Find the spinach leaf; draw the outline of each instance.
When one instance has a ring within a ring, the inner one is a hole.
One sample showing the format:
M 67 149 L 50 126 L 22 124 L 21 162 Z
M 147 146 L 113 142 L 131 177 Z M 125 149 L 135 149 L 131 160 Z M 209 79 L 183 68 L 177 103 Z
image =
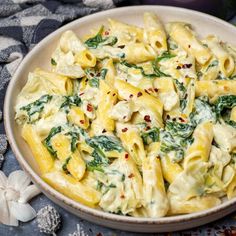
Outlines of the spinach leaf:
M 152 62 L 152 65 L 154 73 L 148 74 L 144 71 L 143 67 L 135 65 L 136 64 L 132 64 L 125 61 L 122 61 L 120 64 L 125 66 L 131 68 L 139 69 L 144 77 L 153 78 L 164 76 L 168 77 L 169 75 L 166 74 L 160 71 L 160 70 L 155 62 Z
M 165 126 L 166 130 L 170 132 L 172 135 L 173 136 L 178 136 L 183 138 L 187 138 L 191 136 L 194 130 L 194 126 L 190 124 L 185 123 L 181 123 L 172 121 L 167 121 Z
M 89 85 L 92 87 L 94 87 L 98 88 L 99 86 L 99 82 L 101 79 L 104 80 L 108 71 L 107 69 L 103 68 L 100 72 L 94 69 L 86 69 L 85 71 L 86 75 L 89 80 Z
M 81 98 L 77 95 L 73 95 L 75 96 L 64 96 L 65 101 L 61 104 L 60 109 L 63 109 L 61 108 L 66 109 L 64 110 L 68 113 L 71 106 L 80 106 L 82 103 Z
M 187 93 L 185 92 L 187 91 L 183 83 L 178 81 L 177 79 L 174 79 L 175 84 L 178 90 L 183 93 Z
M 68 157 L 65 161 L 63 165 L 62 166 L 63 171 L 68 172 L 67 167 L 68 164 L 71 158 L 72 157 Z
M 92 154 L 93 160 L 87 163 L 88 169 L 91 171 L 95 170 L 102 171 L 103 171 L 103 168 L 102 168 L 105 164 L 105 166 L 109 164 L 109 159 L 105 156 L 104 152 L 113 151 L 111 150 L 116 150 L 119 152 L 123 151 L 123 148 L 120 143 L 116 138 L 110 136 L 110 137 L 103 135 L 99 135 L 101 136 L 95 136 L 91 138 L 88 138 L 85 140 L 87 144 L 93 148 L 94 148 L 94 150 Z
M 119 141 L 119 140 L 114 137 L 110 136 L 101 135 L 99 136 L 95 136 L 91 138 L 87 139 L 86 138 L 86 143 L 95 149 L 99 148 L 100 149 L 104 150 L 106 152 L 115 150 L 119 152 L 121 152 L 123 151 L 123 147 L 122 147 L 120 142 Z
M 106 157 L 100 150 L 96 148 L 96 150 L 95 148 L 91 155 L 94 159 L 92 161 L 88 162 L 87 163 L 87 167 L 89 171 L 93 171 L 96 170 L 102 172 L 104 172 L 103 167 L 108 165 L 109 161 Z
M 146 131 L 141 132 L 141 136 L 143 140 L 143 143 L 146 145 L 150 144 L 151 142 L 155 142 L 159 141 L 159 129 L 155 127 Z
M 178 91 L 179 96 L 180 100 L 180 107 L 182 111 L 186 108 L 187 103 L 187 99 L 188 93 L 187 95 L 187 90 L 183 83 L 178 81 L 177 79 L 174 79 L 175 84 Z
M 90 38 L 84 42 L 89 48 L 91 48 L 96 49 L 101 42 L 103 42 L 102 33 L 104 29 L 104 26 L 102 26 L 98 32 L 94 37 Z
M 196 126 L 197 125 L 205 121 L 211 121 L 215 123 L 216 121 L 216 116 L 215 107 L 210 105 L 205 97 L 200 97 L 196 99 L 195 98 L 195 102 L 194 111 L 191 112 L 189 117 L 192 124 Z
M 51 64 L 55 66 L 57 65 L 57 63 L 52 57 L 51 59 Z
M 229 80 L 236 80 L 236 75 L 232 75 L 234 76 L 229 77 Z
M 76 150 L 77 144 L 79 140 L 80 134 L 77 132 L 69 131 L 71 132 L 66 133 L 66 135 L 70 136 L 71 140 L 71 152 L 74 152 Z
M 171 58 L 176 57 L 176 55 L 172 54 L 167 51 L 165 52 L 161 55 L 162 56 L 157 57 L 156 62 L 161 62 L 159 61 L 167 60 Z
M 112 46 L 116 44 L 118 40 L 117 37 L 113 36 L 112 36 L 105 38 L 103 41 L 103 43 L 102 41 L 100 45 L 103 45 L 101 46 L 106 45 Z
M 20 110 L 22 110 L 26 111 L 29 118 L 29 122 L 33 121 L 32 120 L 32 116 L 37 113 L 39 114 L 40 113 L 43 111 L 45 104 L 49 102 L 52 98 L 52 96 L 50 95 L 44 95 L 42 96 L 37 100 L 27 105 L 20 108 Z
M 89 39 L 85 41 L 85 45 L 86 44 L 88 48 L 96 49 L 99 45 L 108 45 L 112 46 L 116 44 L 118 40 L 117 37 L 112 36 L 110 37 L 103 38 L 102 35 L 104 28 L 104 26 L 102 26 L 98 32 L 94 37 L 90 38 Z
M 206 70 L 207 71 L 212 67 L 218 66 L 219 63 L 218 60 L 215 60 L 211 62 L 208 66 Z
M 236 121 L 230 120 L 226 121 L 225 120 L 226 124 L 227 124 L 235 128 L 236 128 Z
M 133 68 L 138 69 L 141 71 L 142 75 L 149 78 L 153 78 L 157 77 L 156 74 L 152 73 L 154 74 L 146 74 L 144 70 L 141 66 L 138 66 L 134 64 L 129 63 L 125 61 L 123 61 L 119 64 L 124 65 L 129 68 Z
M 218 98 L 215 103 L 216 111 L 217 116 L 220 117 L 222 112 L 227 109 L 230 109 L 234 107 L 235 105 L 236 107 L 236 95 L 226 95 L 222 96 L 218 97 Z
M 166 74 L 160 70 L 160 69 L 157 64 L 157 63 L 156 59 L 153 63 L 152 61 L 152 66 L 155 73 L 156 77 L 170 77 L 170 75 Z
M 174 160 L 177 162 L 181 161 L 184 157 L 184 151 L 182 147 L 176 142 L 178 141 L 174 139 L 170 132 L 166 131 L 162 131 L 164 132 L 161 132 L 161 140 L 160 151 L 163 153 L 168 153 L 172 151 L 175 151 L 176 155 L 175 156 L 176 159 Z
M 51 141 L 52 137 L 61 132 L 62 131 L 62 127 L 60 126 L 56 127 L 53 127 L 50 132 L 46 139 L 43 142 L 44 145 L 52 156 L 55 158 L 57 158 L 57 151 L 53 149 L 55 148 L 52 147 Z

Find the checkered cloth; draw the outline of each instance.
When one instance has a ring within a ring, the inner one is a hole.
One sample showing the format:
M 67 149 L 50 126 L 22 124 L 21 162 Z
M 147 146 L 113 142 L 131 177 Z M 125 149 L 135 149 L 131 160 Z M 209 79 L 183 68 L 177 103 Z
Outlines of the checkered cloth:
M 54 31 L 62 25 L 77 18 L 96 12 L 100 10 L 113 8 L 123 0 L 0 0 L 0 76 L 0 91 L 3 89 L 12 76 L 22 60 L 29 50 L 42 39 L 47 35 Z

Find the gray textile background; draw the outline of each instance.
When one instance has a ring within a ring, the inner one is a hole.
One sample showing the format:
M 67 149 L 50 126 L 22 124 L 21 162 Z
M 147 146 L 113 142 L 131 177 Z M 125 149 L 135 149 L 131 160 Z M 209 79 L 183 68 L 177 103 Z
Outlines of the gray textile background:
M 0 3 L 0 90 L 4 88 L 5 85 L 11 77 L 27 52 L 36 44 L 47 35 L 54 31 L 62 25 L 77 18 L 96 12 L 100 10 L 114 7 L 119 4 L 123 0 L 96 0 L 92 1 L 86 0 L 47 0 L 1 0 Z M 90 3 L 87 7 L 85 3 Z M 95 2 L 96 6 L 93 6 Z
M 3 102 L 5 94 L 7 81 L 9 80 L 26 53 L 43 38 L 48 34 L 58 28 L 62 25 L 74 19 L 100 10 L 108 7 L 112 7 L 122 1 L 113 1 L 115 5 L 104 5 L 105 1 L 94 0 L 94 2 L 101 2 L 100 7 L 92 7 L 85 6 L 81 0 L 48 0 L 0 0 L 0 110 L 3 110 Z M 130 236 L 141 235 L 145 236 L 164 235 L 162 234 L 145 234 L 129 233 L 98 226 L 83 220 L 69 213 L 52 202 L 42 194 L 31 201 L 31 204 L 37 212 L 42 207 L 48 204 L 52 204 L 58 210 L 62 217 L 63 224 L 61 229 L 57 235 L 62 236 L 75 232 L 77 223 L 85 230 L 85 236 Z M 194 229 L 171 234 L 175 236 L 184 235 L 236 235 L 236 211 L 235 213 L 211 224 Z M 27 223 L 21 223 L 17 228 L 5 226 L 0 224 L 0 236 L 39 236 L 44 234 L 39 233 L 35 220 Z M 3 170 L 6 175 L 20 168 L 10 148 L 5 156 L 6 160 L 3 166 Z M 0 134 L 4 132 L 4 125 L 0 120 Z M 138 3 L 138 1 L 131 1 L 134 3 Z M 236 16 L 233 21 L 236 23 Z

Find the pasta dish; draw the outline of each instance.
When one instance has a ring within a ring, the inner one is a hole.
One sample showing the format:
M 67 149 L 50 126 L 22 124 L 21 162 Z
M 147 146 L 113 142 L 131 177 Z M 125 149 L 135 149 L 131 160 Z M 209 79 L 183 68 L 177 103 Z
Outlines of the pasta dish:
M 22 136 L 30 148 L 39 168 L 43 180 L 60 192 L 72 199 L 88 206 L 112 213 L 137 217 L 158 217 L 196 212 L 210 208 L 220 204 L 223 198 L 232 199 L 236 193 L 236 48 L 214 35 L 210 35 L 200 39 L 192 27 L 186 22 L 170 22 L 164 25 L 153 12 L 145 12 L 143 18 L 143 26 L 134 26 L 112 19 L 97 29 L 92 29 L 90 34 L 80 39 L 72 30 L 63 33 L 49 60 L 51 64 L 50 71 L 38 68 L 29 73 L 27 82 L 17 97 L 15 108 L 15 120 L 21 128 Z

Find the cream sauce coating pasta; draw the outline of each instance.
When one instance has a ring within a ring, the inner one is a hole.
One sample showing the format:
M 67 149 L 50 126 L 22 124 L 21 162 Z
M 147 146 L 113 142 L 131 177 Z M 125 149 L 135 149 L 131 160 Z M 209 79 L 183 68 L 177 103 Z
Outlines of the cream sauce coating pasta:
M 30 148 L 44 180 L 58 191 L 78 202 L 111 213 L 136 217 L 162 217 L 171 215 L 192 213 L 213 207 L 221 203 L 223 197 L 231 198 L 236 197 L 236 48 L 226 42 L 221 42 L 219 36 L 207 35 L 202 40 L 187 22 L 170 22 L 166 25 L 162 23 L 162 19 L 152 12 L 145 12 L 143 26 L 131 25 L 109 18 L 107 26 L 101 26 L 82 41 L 72 30 L 63 33 L 51 57 L 51 71 L 38 68 L 29 73 L 27 82 L 19 94 L 15 106 L 15 121 L 22 129 L 22 136 Z

